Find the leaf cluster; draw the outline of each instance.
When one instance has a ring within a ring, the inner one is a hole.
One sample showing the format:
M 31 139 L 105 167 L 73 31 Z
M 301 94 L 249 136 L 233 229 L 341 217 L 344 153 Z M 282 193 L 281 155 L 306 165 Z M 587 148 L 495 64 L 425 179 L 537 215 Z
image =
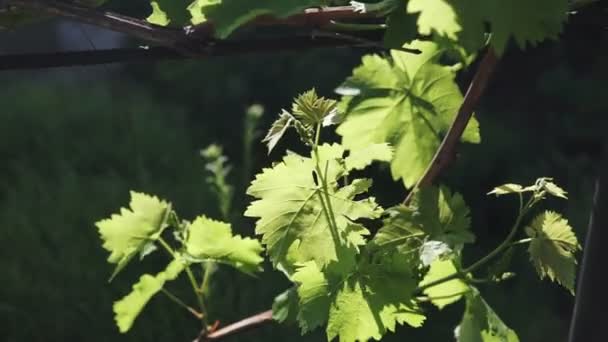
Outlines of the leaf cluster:
M 194 276 L 190 266 L 210 262 L 226 264 L 242 272 L 250 274 L 261 270 L 260 263 L 264 260 L 260 255 L 263 249 L 258 241 L 250 238 L 244 238 L 238 235 L 233 235 L 229 224 L 214 220 L 202 215 L 191 222 L 180 220 L 168 202 L 160 200 L 156 197 L 136 192 L 131 192 L 130 208 L 122 208 L 119 214 L 114 214 L 109 218 L 96 222 L 105 249 L 111 253 L 108 262 L 117 265 L 111 278 L 114 278 L 138 253 L 141 261 L 147 255 L 157 250 L 159 245 L 169 253 L 170 261 L 165 270 L 153 275 L 144 273 L 133 287 L 133 291 L 114 304 L 115 319 L 121 332 L 128 331 L 136 318 L 148 302 L 155 294 L 162 292 L 175 299 L 164 287 L 167 282 L 175 280 L 185 269 L 191 282 Z M 172 248 L 162 235 L 165 230 L 172 230 L 173 241 L 178 247 Z M 199 316 L 206 313 L 187 308 Z M 196 282 L 192 282 L 195 291 L 200 290 Z
M 189 266 L 227 264 L 249 275 L 260 270 L 262 244 L 272 265 L 289 279 L 293 286 L 274 299 L 273 318 L 281 322 L 297 322 L 303 334 L 323 326 L 328 340 L 347 341 L 378 340 L 401 324 L 419 328 L 426 320 L 428 302 L 440 309 L 464 299 L 463 319 L 454 331 L 457 342 L 519 341 L 516 333 L 503 322 L 481 295 L 475 284 L 500 282 L 515 276 L 508 270 L 517 246 L 528 244 L 529 257 L 540 278 L 549 278 L 573 292 L 578 241 L 566 219 L 553 211 L 544 211 L 528 221 L 529 213 L 548 196 L 566 199 L 567 193 L 550 178 L 540 178 L 533 185 L 503 184 L 488 194 L 518 196 L 520 204 L 513 226 L 503 242 L 485 256 L 465 267 L 462 261 L 467 245 L 475 242 L 469 210 L 463 197 L 445 186 L 416 187 L 463 105 L 463 95 L 456 81 L 457 73 L 472 63 L 481 49 L 492 49 L 501 56 L 512 39 L 521 48 L 557 37 L 567 16 L 568 0 L 547 1 L 382 0 L 368 3 L 352 2 L 355 11 L 372 13 L 385 31 L 384 43 L 391 53 L 366 55 L 350 75 L 336 90 L 339 100 L 319 96 L 314 89 L 296 96 L 289 110 L 282 110 L 264 138 L 269 153 L 275 149 L 288 129 L 292 127 L 310 151 L 302 155 L 288 151 L 277 162 L 258 173 L 245 192 L 253 199 L 243 215 L 256 219 L 255 232 L 262 242 L 232 234 L 230 225 L 201 215 L 192 221 L 180 221 L 169 203 L 148 195 L 132 193 L 131 208 L 97 223 L 111 262 L 117 265 L 113 277 L 137 254 L 143 256 L 155 250 L 157 242 L 173 257 L 166 270 L 154 275 L 143 275 L 130 294 L 114 305 L 120 331 L 126 331 L 148 300 L 181 273 L 186 273 L 198 298 L 201 314 L 205 313 L 205 296 Z M 261 16 L 286 17 L 310 8 L 335 4 L 321 0 L 193 0 L 184 1 L 152 0 L 149 21 L 158 25 L 211 24 L 218 39 L 228 38 L 235 30 Z M 371 193 L 373 180 L 364 176 L 366 168 L 374 163 L 386 163 L 394 180 L 413 192 L 410 202 L 383 209 Z M 207 180 L 221 199 L 224 217 L 228 216 L 233 188 L 225 181 L 229 170 L 219 148 L 213 145 L 202 153 L 213 176 Z M 480 125 L 473 115 L 459 140 L 475 144 L 481 143 Z M 340 143 L 324 143 L 322 131 L 335 124 Z M 174 230 L 174 248 L 161 237 L 166 229 Z M 355 23 L 332 23 L 328 30 L 344 27 L 364 28 Z M 370 221 L 381 227 L 372 235 Z M 523 229 L 528 237 L 515 240 Z M 483 269 L 487 278 L 475 277 Z

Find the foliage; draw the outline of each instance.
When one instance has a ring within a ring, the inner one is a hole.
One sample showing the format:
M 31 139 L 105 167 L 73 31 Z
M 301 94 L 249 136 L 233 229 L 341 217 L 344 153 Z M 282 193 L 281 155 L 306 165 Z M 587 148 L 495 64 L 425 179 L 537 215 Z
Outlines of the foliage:
M 328 341 L 338 337 L 341 341 L 378 340 L 398 325 L 421 326 L 427 317 L 422 307 L 429 301 L 441 309 L 464 298 L 467 304 L 461 324 L 455 329 L 458 341 L 519 341 L 516 333 L 507 327 L 474 287 L 479 280 L 472 275 L 496 257 L 509 254 L 514 246 L 529 243 L 533 261 L 541 277 L 548 276 L 571 289 L 573 280 L 574 253 L 579 247 L 570 227 L 556 214 L 548 212 L 533 220 L 526 232 L 533 238 L 514 241 L 529 211 L 548 196 L 565 198 L 566 193 L 549 178 L 540 178 L 532 185 L 504 184 L 487 193 L 502 195 L 515 194 L 520 198 L 519 212 L 510 232 L 503 242 L 488 254 L 466 268 L 461 261 L 464 244 L 475 242 L 470 227 L 469 209 L 460 194 L 451 192 L 446 186 L 417 188 L 410 202 L 383 210 L 372 197 L 365 197 L 371 186 L 371 180 L 361 178 L 349 179 L 350 173 L 375 161 L 391 163 L 392 150 L 385 143 L 366 147 L 364 153 L 349 150 L 339 144 L 320 143 L 325 118 L 333 114 L 333 104 L 308 91 L 295 99 L 291 119 L 301 139 L 312 150 L 309 158 L 290 152 L 271 168 L 263 169 L 246 192 L 256 198 L 247 208 L 245 215 L 258 218 L 256 229 L 274 266 L 285 274 L 294 287 L 275 298 L 273 318 L 281 322 L 296 321 L 304 334 L 324 325 Z M 178 300 L 185 308 L 206 318 L 204 291 L 188 268 L 190 264 L 211 261 L 229 264 L 244 272 L 255 272 L 262 259 L 258 256 L 262 249 L 257 241 L 232 235 L 228 224 L 212 220 L 202 216 L 191 222 L 180 222 L 172 211 L 159 226 L 172 225 L 181 247 L 174 250 L 161 238 L 157 239 L 176 261 L 183 263 L 199 301 L 200 313 Z M 127 329 L 148 299 L 162 287 L 167 276 L 162 272 L 155 277 L 146 275 L 134 287 L 134 292 L 118 303 L 133 303 L 131 311 L 125 310 L 125 304 L 117 304 L 117 319 L 122 332 Z M 373 237 L 362 219 L 373 220 L 383 218 L 382 226 Z M 497 283 L 508 278 L 505 274 L 486 280 Z M 202 284 L 208 283 L 208 274 L 204 272 Z M 501 270 L 507 269 L 510 259 L 503 263 Z M 125 232 L 130 227 L 117 225 Z M 114 218 L 122 224 L 120 215 Z
M 406 187 L 412 187 L 423 174 L 455 116 L 462 101 L 462 95 L 454 81 L 455 73 L 450 67 L 437 64 L 444 51 L 436 43 L 415 41 L 407 47 L 420 49 L 423 53 L 413 56 L 404 52 L 392 51 L 390 60 L 374 55 L 364 57 L 361 66 L 354 69 L 353 74 L 337 91 L 344 95 L 340 104 L 346 119 L 337 129 L 345 146 L 349 148 L 359 148 L 374 143 L 389 143 L 395 147 L 395 155 L 391 163 L 391 170 L 394 180 L 402 179 Z M 477 121 L 472 119 L 463 137 L 464 141 L 477 143 L 480 139 Z
M 111 253 L 107 261 L 117 265 L 112 278 L 138 253 L 142 259 L 162 246 L 171 258 L 166 270 L 153 276 L 145 273 L 133 287 L 133 292 L 115 304 L 116 321 L 122 333 L 128 330 L 149 299 L 160 291 L 202 321 L 204 329 L 213 329 L 207 318 L 207 286 L 216 264 L 225 263 L 245 273 L 259 272 L 264 244 L 270 260 L 294 285 L 275 300 L 274 317 L 280 321 L 296 320 L 304 333 L 324 325 L 328 341 L 337 337 L 342 341 L 379 339 L 403 323 L 418 328 L 425 320 L 424 306 L 427 301 L 441 308 L 466 298 L 466 310 L 455 335 L 458 341 L 518 341 L 516 333 L 505 325 L 473 285 L 481 281 L 473 276 L 491 260 L 507 255 L 515 246 L 529 243 L 530 256 L 540 278 L 548 277 L 573 292 L 576 260 L 574 254 L 580 247 L 572 229 L 561 215 L 547 210 L 538 216 L 526 227 L 527 239 L 514 240 L 531 210 L 549 195 L 566 199 L 566 193 L 549 178 L 541 178 L 531 187 L 508 183 L 489 192 L 498 196 L 516 193 L 521 203 L 515 221 L 506 239 L 488 254 L 465 268 L 462 259 L 465 244 L 474 243 L 468 208 L 462 196 L 442 185 L 416 188 L 464 101 L 456 80 L 457 73 L 471 63 L 480 49 L 489 48 L 503 55 L 511 38 L 522 48 L 557 36 L 567 15 L 567 1 L 529 3 L 522 1 L 511 3 L 434 0 L 401 2 L 387 0 L 368 5 L 355 4 L 357 8 L 387 17 L 387 46 L 404 43 L 403 47 L 420 51 L 416 56 L 396 49 L 388 56 L 368 55 L 339 88 L 340 101 L 319 97 L 314 89 L 295 98 L 291 111 L 283 110 L 264 139 L 270 153 L 291 126 L 311 152 L 303 155 L 288 151 L 281 161 L 259 173 L 246 191 L 254 198 L 244 215 L 257 218 L 255 230 L 262 242 L 232 234 L 231 225 L 201 215 L 191 222 L 179 219 L 169 202 L 132 191 L 130 208 L 97 223 L 104 247 Z M 309 7 L 329 4 L 312 0 L 245 2 L 237 0 L 197 0 L 191 3 L 152 1 L 149 21 L 159 25 L 212 22 L 217 39 L 225 39 L 240 27 L 262 15 L 286 17 Z M 413 194 L 411 201 L 384 210 L 369 193 L 373 182 L 360 174 L 374 162 L 389 164 L 393 180 L 400 180 Z M 233 189 L 226 180 L 229 171 L 220 151 L 210 149 L 203 154 L 214 177 L 207 180 L 221 200 L 220 209 L 225 220 L 229 218 Z M 199 307 L 195 310 L 163 287 L 182 273 L 189 279 Z M 481 141 L 478 122 L 472 118 L 460 140 L 476 144 Z M 322 130 L 335 124 L 342 143 L 323 143 Z M 375 235 L 369 227 L 381 221 L 381 227 Z M 191 266 L 201 264 L 200 280 Z M 174 239 L 170 244 L 164 236 L 170 230 Z M 411 40 L 420 33 L 428 40 Z M 506 279 L 502 276 L 489 278 L 488 282 Z M 394 28 L 408 28 L 400 34 Z
M 545 211 L 537 216 L 530 224 L 526 231 L 531 238 L 529 249 L 530 256 L 538 273 L 541 278 L 548 277 L 564 286 L 574 295 L 574 284 L 576 260 L 573 253 L 581 248 L 574 233 L 566 220 L 561 215 L 551 211 Z
M 207 271 L 201 281 L 197 281 L 190 266 L 196 264 L 205 264 L 205 269 L 211 268 L 209 261 L 227 264 L 243 272 L 252 273 L 260 270 L 260 264 L 263 260 L 259 255 L 263 250 L 258 241 L 232 234 L 230 225 L 201 216 L 191 222 L 181 221 L 167 203 L 151 196 L 131 191 L 131 202 L 132 212 L 123 208 L 120 215 L 113 215 L 111 219 L 99 221 L 97 225 L 105 242 L 104 247 L 112 251 L 113 255 L 119 253 L 123 255 L 119 262 L 120 268 L 124 266 L 131 256 L 142 249 L 144 245 L 159 243 L 169 254 L 172 259 L 166 270 L 154 276 L 145 273 L 133 287 L 133 291 L 114 305 L 116 320 L 121 332 L 125 332 L 129 330 L 137 316 L 152 296 L 162 290 L 173 300 L 184 306 L 183 302 L 163 288 L 166 281 L 174 279 L 185 269 L 198 300 L 201 312 L 205 309 L 202 289 L 207 285 Z M 174 249 L 160 236 L 163 229 L 168 227 L 172 228 L 175 241 L 180 245 Z M 187 309 L 199 316 L 204 317 L 202 312 L 198 313 L 192 308 Z M 116 262 L 116 258 L 110 257 L 109 262 Z M 141 260 L 147 255 L 142 252 Z
M 120 270 L 125 267 L 132 257 L 139 253 L 144 257 L 150 249 L 149 245 L 159 238 L 166 225 L 167 216 L 169 212 L 169 206 L 166 202 L 158 200 L 158 198 L 134 192 L 131 192 L 131 210 L 125 208 L 121 209 L 120 214 L 114 214 L 111 218 L 100 221 L 96 223 L 100 233 L 101 237 L 104 242 L 103 247 L 111 252 L 107 262 L 118 264 L 111 278 L 117 275 Z

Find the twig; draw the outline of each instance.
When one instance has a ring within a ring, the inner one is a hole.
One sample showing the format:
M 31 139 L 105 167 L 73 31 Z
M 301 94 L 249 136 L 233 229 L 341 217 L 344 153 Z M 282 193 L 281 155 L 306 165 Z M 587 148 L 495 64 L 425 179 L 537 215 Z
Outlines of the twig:
M 498 62 L 498 59 L 492 48 L 489 48 L 482 60 L 466 93 L 462 104 L 451 126 L 425 172 L 416 185 L 409 193 L 403 202 L 405 204 L 409 203 L 416 189 L 431 185 L 437 177 L 449 163 L 453 160 L 456 146 L 461 137 L 486 86 L 490 77 Z
M 156 44 L 173 47 L 184 38 L 184 30 L 180 29 L 157 26 L 144 21 L 112 12 L 96 10 L 96 9 L 81 5 L 75 2 L 67 2 L 48 0 L 7 0 L 7 5 L 14 7 L 53 16 L 57 16 L 66 18 L 108 29 L 114 31 L 124 33 L 152 44 Z
M 62 17 L 129 35 L 155 47 L 100 50 L 96 51 L 72 51 L 52 53 L 8 55 L 0 56 L 0 70 L 25 69 L 34 69 L 65 66 L 102 64 L 116 62 L 149 61 L 164 59 L 202 58 L 207 57 L 255 52 L 295 50 L 336 47 L 381 47 L 381 43 L 351 35 L 336 33 L 320 36 L 314 33 L 323 28 L 330 29 L 333 22 L 337 20 L 358 19 L 374 15 L 357 13 L 352 6 L 344 6 L 306 9 L 301 13 L 285 18 L 275 18 L 267 15 L 259 16 L 245 26 L 293 26 L 308 29 L 308 34 L 297 33 L 288 37 L 241 40 L 216 40 L 213 36 L 214 30 L 213 23 L 207 22 L 200 25 L 180 27 L 164 27 L 152 24 L 142 20 L 107 11 L 102 11 L 75 3 L 52 0 L 5 0 L 7 5 L 20 9 L 24 9 L 47 15 Z
M 193 342 L 216 341 L 237 333 L 260 326 L 264 324 L 272 321 L 272 310 L 268 310 L 246 318 L 215 331 L 209 332 L 202 330 L 200 334 L 195 338 Z

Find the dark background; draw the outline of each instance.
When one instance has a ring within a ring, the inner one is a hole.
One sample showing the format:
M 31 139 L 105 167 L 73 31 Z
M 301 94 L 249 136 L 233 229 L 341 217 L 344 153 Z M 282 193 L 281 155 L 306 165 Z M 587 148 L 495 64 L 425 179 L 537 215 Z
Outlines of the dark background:
M 107 284 L 111 269 L 93 223 L 127 204 L 129 189 L 152 193 L 172 201 L 182 217 L 191 218 L 203 212 L 219 218 L 218 206 L 204 181 L 205 170 L 198 151 L 213 142 L 221 143 L 235 168 L 231 179 L 237 186 L 234 210 L 241 213 L 248 199 L 243 194 L 244 178 L 241 172 L 244 110 L 256 102 L 267 108 L 259 130 L 266 130 L 281 108 L 288 108 L 292 97 L 314 86 L 326 97 L 351 71 L 365 50 L 347 49 L 214 58 L 205 60 L 64 68 L 35 71 L 5 71 L 0 73 L 0 283 L 0 341 L 192 341 L 199 324 L 163 297 L 154 298 L 126 336 L 119 334 L 113 322 L 112 302 L 126 294 L 141 272 L 156 272 L 165 261 L 160 253 L 129 267 L 115 282 Z M 460 147 L 458 159 L 441 180 L 463 194 L 472 210 L 473 228 L 479 242 L 465 251 L 465 263 L 491 250 L 505 235 L 515 215 L 513 199 L 488 197 L 484 194 L 494 186 L 506 182 L 530 184 L 539 176 L 553 176 L 569 193 L 569 201 L 549 200 L 546 206 L 564 213 L 582 241 L 590 210 L 598 156 L 608 127 L 608 56 L 606 31 L 575 15 L 560 42 L 549 42 L 521 53 L 512 48 L 501 63 L 477 112 L 483 143 Z M 481 291 L 503 320 L 518 332 L 521 341 L 565 341 L 574 300 L 565 289 L 538 279 L 522 248 L 513 267 L 517 277 L 498 286 L 481 286 Z M 0 32 L 0 53 L 44 52 L 71 49 L 97 49 L 135 44 L 121 36 L 84 25 L 60 21 L 38 23 L 13 32 Z M 289 284 L 266 264 L 265 272 L 256 279 L 223 269 L 217 276 L 211 303 L 214 317 L 225 323 L 269 308 L 273 298 Z M 462 303 L 434 313 L 432 308 L 423 329 L 400 328 L 385 340 L 449 341 L 462 313 Z M 297 327 L 272 325 L 235 337 L 234 341 L 300 340 L 315 341 L 325 340 L 322 332 L 301 337 Z M 398 202 L 405 194 L 401 185 L 392 182 L 387 169 L 377 168 L 378 180 L 372 190 L 385 207 Z M 278 159 L 287 144 L 283 142 L 270 157 L 261 143 L 254 144 L 254 172 Z M 241 233 L 252 236 L 254 221 L 237 218 Z M 175 292 L 190 296 L 187 282 L 183 279 L 169 285 Z M 465 86 L 472 75 L 463 74 L 461 85 Z

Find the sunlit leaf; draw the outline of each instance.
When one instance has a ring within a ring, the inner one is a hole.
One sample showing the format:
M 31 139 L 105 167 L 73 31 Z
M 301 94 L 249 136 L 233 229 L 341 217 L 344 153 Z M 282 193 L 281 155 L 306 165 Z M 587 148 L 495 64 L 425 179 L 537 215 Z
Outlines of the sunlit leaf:
M 361 66 L 357 67 L 340 89 L 351 89 L 354 96 L 343 96 L 340 107 L 345 114 L 344 122 L 337 129 L 346 148 L 354 150 L 371 144 L 389 143 L 396 148 L 391 165 L 391 170 L 394 180 L 402 179 L 406 187 L 412 187 L 424 172 L 440 144 L 443 135 L 449 128 L 462 102 L 462 95 L 454 80 L 455 74 L 449 67 L 443 66 L 437 62 L 442 53 L 434 43 L 417 41 L 406 47 L 420 49 L 423 53 L 416 55 L 392 50 L 392 59 L 387 59 L 374 55 L 364 56 Z M 474 117 L 469 123 L 461 140 L 476 143 L 480 141 L 478 124 Z
M 366 240 L 361 236 L 368 234 L 367 230 L 353 229 L 352 221 L 361 218 L 377 218 L 382 211 L 373 198 L 353 199 L 358 195 L 365 193 L 372 184 L 369 180 L 359 179 L 344 187 L 338 187 L 338 180 L 348 172 L 343 166 L 344 149 L 338 145 L 324 145 L 319 147 L 319 164 L 323 171 L 327 169 L 328 194 L 339 234 L 340 241 L 336 242 L 326 216 L 321 199 L 323 189 L 318 176 L 313 176 L 315 172 L 315 159 L 289 154 L 272 168 L 266 168 L 256 178 L 246 192 L 257 198 L 246 210 L 245 216 L 260 218 L 256 224 L 256 233 L 262 235 L 262 241 L 267 247 L 268 253 L 273 263 L 289 271 L 294 264 L 314 260 L 322 267 L 338 259 L 337 254 L 341 244 L 354 248 Z
M 159 273 L 154 276 L 147 274 L 142 275 L 138 282 L 133 285 L 132 292 L 120 300 L 115 302 L 113 307 L 116 323 L 122 333 L 127 332 L 132 326 L 134 321 L 151 298 L 163 288 L 165 282 L 175 279 L 184 268 L 184 264 L 178 260 L 173 260 L 167 267 L 165 271 Z
M 469 286 L 460 279 L 454 279 L 428 288 L 423 291 L 428 296 L 432 303 L 440 309 L 461 299 L 463 295 L 469 291 Z M 437 260 L 432 263 L 430 268 L 423 280 L 421 281 L 420 286 L 423 286 L 443 278 L 456 274 L 457 270 L 452 260 Z
M 576 260 L 574 253 L 581 248 L 575 235 L 567 220 L 562 218 L 560 214 L 549 211 L 545 211 L 537 216 L 531 223 L 528 230 L 526 230 L 532 239 L 528 249 L 533 263 L 541 279 L 545 277 L 562 285 L 574 295 L 574 284 L 576 272 Z
M 520 342 L 517 334 L 504 323 L 482 297 L 477 289 L 471 288 L 466 297 L 466 308 L 461 322 L 455 331 L 456 342 Z
M 244 238 L 239 235 L 233 235 L 232 230 L 229 224 L 213 220 L 203 216 L 199 216 L 189 225 L 185 242 L 186 252 L 192 257 L 203 260 L 211 260 L 222 263 L 228 264 L 245 273 L 253 273 L 261 270 L 260 264 L 264 259 L 259 255 L 263 250 L 262 246 L 257 240 L 249 238 Z
M 96 225 L 103 241 L 103 247 L 111 253 L 107 261 L 117 265 L 112 275 L 113 279 L 128 263 L 132 257 L 136 255 L 151 242 L 158 239 L 164 228 L 166 228 L 165 220 L 170 210 L 170 205 L 166 202 L 160 200 L 156 197 L 136 192 L 131 192 L 130 210 L 122 207 L 119 214 L 113 214 L 109 219 L 105 219 L 97 222 Z

